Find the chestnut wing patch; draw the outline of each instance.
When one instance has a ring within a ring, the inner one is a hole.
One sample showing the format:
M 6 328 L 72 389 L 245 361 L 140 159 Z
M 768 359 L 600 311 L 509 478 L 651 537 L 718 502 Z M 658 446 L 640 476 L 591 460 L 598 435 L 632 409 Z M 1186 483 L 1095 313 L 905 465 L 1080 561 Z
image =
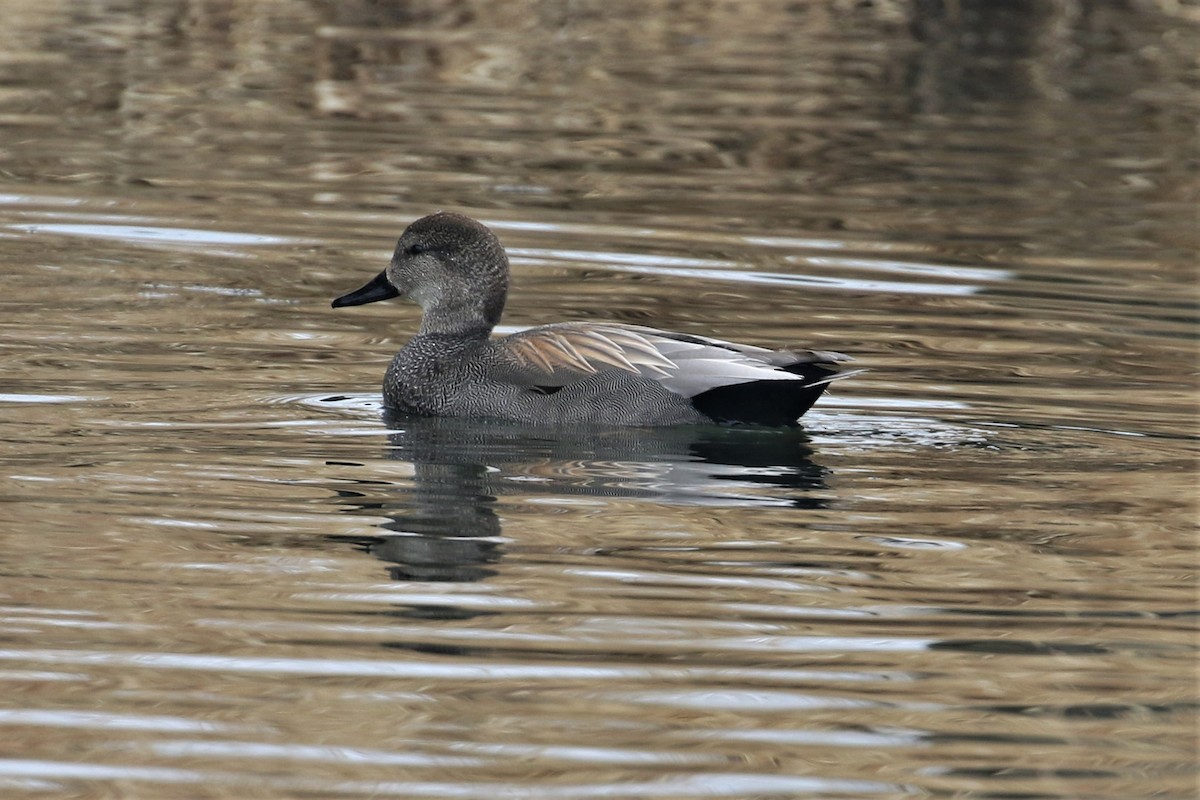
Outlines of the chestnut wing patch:
M 677 367 L 674 362 L 659 352 L 652 341 L 640 333 L 618 327 L 584 323 L 576 324 L 569 323 L 541 327 L 509 336 L 502 340 L 504 352 L 516 367 L 545 375 L 572 379 L 596 373 L 605 369 L 617 369 L 658 379 L 666 377 Z

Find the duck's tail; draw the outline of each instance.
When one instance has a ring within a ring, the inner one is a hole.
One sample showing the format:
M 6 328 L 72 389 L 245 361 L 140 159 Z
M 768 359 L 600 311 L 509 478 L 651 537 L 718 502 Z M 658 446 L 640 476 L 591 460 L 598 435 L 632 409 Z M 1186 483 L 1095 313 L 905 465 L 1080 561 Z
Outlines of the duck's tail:
M 800 377 L 804 380 L 759 380 L 713 388 L 692 398 L 692 404 L 699 411 L 720 424 L 754 424 L 774 426 L 796 426 L 801 416 L 809 410 L 831 383 L 862 373 L 863 369 L 845 370 L 841 365 L 853 359 L 840 353 L 813 351 L 796 354 L 796 361 L 778 367 L 786 372 Z

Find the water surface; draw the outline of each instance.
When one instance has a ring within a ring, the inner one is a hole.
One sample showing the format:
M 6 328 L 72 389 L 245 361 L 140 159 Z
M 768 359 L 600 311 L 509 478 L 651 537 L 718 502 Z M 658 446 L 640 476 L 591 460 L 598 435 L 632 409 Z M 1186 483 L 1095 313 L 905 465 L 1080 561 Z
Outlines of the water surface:
M 905 796 L 1188 797 L 1195 784 L 1195 153 L 1194 15 L 1185 4 L 804 3 L 672 5 L 287 3 L 13 4 L 0 37 L 0 518 L 0 793 L 14 797 L 901 797 Z M 808 346 L 851 353 L 870 372 L 837 385 L 796 429 L 542 430 L 469 422 L 385 418 L 378 387 L 387 360 L 417 326 L 417 309 L 398 302 L 333 312 L 327 302 L 378 272 L 406 222 L 442 207 L 486 220 L 511 250 L 515 281 L 503 330 L 566 318 L 628 321 L 775 347 Z

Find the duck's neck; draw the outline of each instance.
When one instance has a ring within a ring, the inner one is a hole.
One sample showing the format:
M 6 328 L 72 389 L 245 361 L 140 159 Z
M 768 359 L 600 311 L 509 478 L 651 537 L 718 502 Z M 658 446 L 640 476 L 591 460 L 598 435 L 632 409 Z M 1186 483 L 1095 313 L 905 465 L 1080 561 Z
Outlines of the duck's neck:
M 499 274 L 490 282 L 484 282 L 480 285 L 452 282 L 425 286 L 409 293 L 409 297 L 420 305 L 423 313 L 418 335 L 435 335 L 476 339 L 487 339 L 500 320 L 505 304 L 507 292 L 507 277 Z
M 487 340 L 499 318 L 498 312 L 494 317 L 489 316 L 486 309 L 480 308 L 478 303 L 467 303 L 455 305 L 439 303 L 424 308 L 418 335 L 422 336 L 431 335 L 456 338 Z

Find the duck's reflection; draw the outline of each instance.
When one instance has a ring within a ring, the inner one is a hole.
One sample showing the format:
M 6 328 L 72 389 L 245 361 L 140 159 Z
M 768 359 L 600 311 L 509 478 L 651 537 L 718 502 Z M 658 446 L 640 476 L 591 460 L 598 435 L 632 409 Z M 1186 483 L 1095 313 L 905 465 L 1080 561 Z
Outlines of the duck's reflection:
M 816 490 L 823 487 L 827 470 L 814 462 L 808 438 L 802 429 L 764 429 L 719 427 L 543 429 L 507 424 L 439 418 L 388 417 L 384 419 L 391 429 L 389 458 L 412 464 L 411 482 L 384 501 L 374 491 L 370 500 L 356 492 L 344 492 L 348 507 L 387 517 L 378 536 L 353 540 L 376 557 L 393 564 L 389 571 L 396 580 L 479 581 L 494 573 L 490 566 L 502 557 L 502 520 L 496 511 L 497 499 L 518 497 L 645 500 L 660 505 L 823 507 L 824 501 Z

